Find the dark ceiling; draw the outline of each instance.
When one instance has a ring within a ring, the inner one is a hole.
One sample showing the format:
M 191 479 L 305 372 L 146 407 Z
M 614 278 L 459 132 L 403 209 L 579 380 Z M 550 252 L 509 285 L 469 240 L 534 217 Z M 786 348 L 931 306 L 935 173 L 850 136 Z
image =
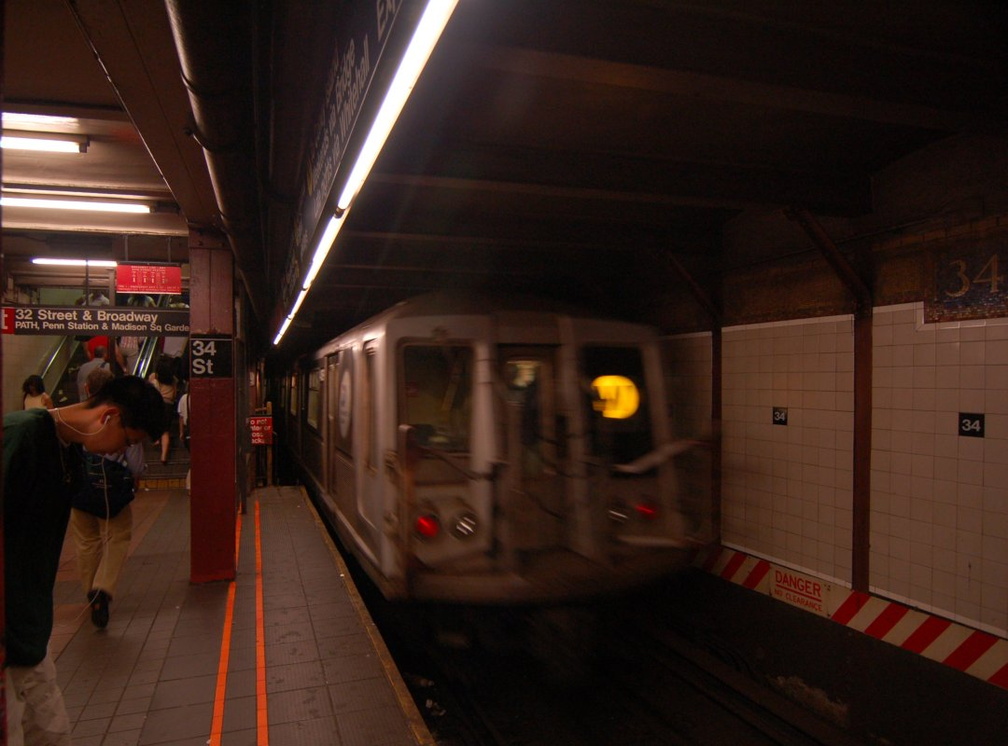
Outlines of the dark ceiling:
M 647 318 L 656 293 L 682 293 L 685 276 L 716 296 L 720 277 L 774 257 L 773 241 L 738 233 L 746 218 L 800 206 L 821 219 L 855 220 L 863 230 L 885 228 L 872 191 L 880 171 L 955 139 L 1008 135 L 1007 11 L 1005 2 L 839 2 L 600 0 L 462 0 L 349 217 L 285 344 L 294 349 L 328 337 L 400 299 L 430 290 L 474 287 L 537 292 L 587 304 L 628 318 Z M 11 208 L 2 215 L 6 272 L 27 281 L 19 258 L 41 251 L 184 263 L 188 228 L 218 227 L 227 231 L 267 342 L 290 301 L 282 293 L 326 80 L 350 17 L 397 2 L 248 2 L 85 0 L 6 0 L 4 111 L 75 113 L 92 142 L 88 152 L 56 160 L 4 154 L 3 186 L 39 184 L 141 191 L 159 203 L 158 213 L 129 223 L 67 224 Z M 400 13 L 407 17 L 417 3 L 404 0 Z

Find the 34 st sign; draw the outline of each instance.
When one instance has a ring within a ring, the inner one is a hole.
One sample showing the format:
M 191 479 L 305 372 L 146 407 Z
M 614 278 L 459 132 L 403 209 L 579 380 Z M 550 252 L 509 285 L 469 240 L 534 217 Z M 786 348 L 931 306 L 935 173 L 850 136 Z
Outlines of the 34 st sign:
M 190 374 L 192 378 L 229 378 L 233 376 L 233 340 L 228 337 L 219 337 L 192 335 L 190 339 Z

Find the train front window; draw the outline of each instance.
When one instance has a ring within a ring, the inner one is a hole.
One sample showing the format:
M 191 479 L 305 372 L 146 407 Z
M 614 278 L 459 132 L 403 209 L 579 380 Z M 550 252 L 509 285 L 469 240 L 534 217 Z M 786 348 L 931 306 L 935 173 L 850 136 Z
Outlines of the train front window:
M 409 345 L 403 348 L 403 416 L 405 424 L 412 425 L 419 444 L 449 451 L 467 451 L 469 447 L 470 412 L 472 385 L 473 352 L 470 347 L 458 345 Z
M 543 393 L 544 364 L 540 360 L 522 357 L 509 357 L 504 364 L 504 379 L 507 386 L 508 400 L 520 405 L 519 433 L 522 451 L 521 461 L 524 476 L 536 476 L 542 472 L 544 455 L 543 450 Z
M 647 405 L 647 395 L 641 350 L 633 347 L 599 346 L 586 346 L 582 351 L 586 408 L 592 454 L 615 463 L 628 463 L 648 453 L 653 449 L 652 427 Z

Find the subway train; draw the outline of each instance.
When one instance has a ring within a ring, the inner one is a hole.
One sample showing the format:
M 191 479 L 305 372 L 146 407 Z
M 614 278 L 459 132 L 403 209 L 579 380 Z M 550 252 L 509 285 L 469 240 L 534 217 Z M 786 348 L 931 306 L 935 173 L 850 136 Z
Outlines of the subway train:
M 701 547 L 695 536 L 699 521 L 694 500 L 683 494 L 677 460 L 694 442 L 673 440 L 668 416 L 660 341 L 651 327 L 608 319 L 540 299 L 434 294 L 402 302 L 294 361 L 277 393 L 284 429 L 283 445 L 322 514 L 387 599 L 483 605 L 549 604 L 588 600 L 641 585 L 688 565 Z

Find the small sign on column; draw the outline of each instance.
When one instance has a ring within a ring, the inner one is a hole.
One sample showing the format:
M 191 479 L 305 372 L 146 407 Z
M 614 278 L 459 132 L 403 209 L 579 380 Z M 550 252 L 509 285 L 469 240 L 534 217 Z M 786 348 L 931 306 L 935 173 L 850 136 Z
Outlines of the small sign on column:
M 272 416 L 253 416 L 248 418 L 252 445 L 272 445 L 273 428 L 272 427 Z

